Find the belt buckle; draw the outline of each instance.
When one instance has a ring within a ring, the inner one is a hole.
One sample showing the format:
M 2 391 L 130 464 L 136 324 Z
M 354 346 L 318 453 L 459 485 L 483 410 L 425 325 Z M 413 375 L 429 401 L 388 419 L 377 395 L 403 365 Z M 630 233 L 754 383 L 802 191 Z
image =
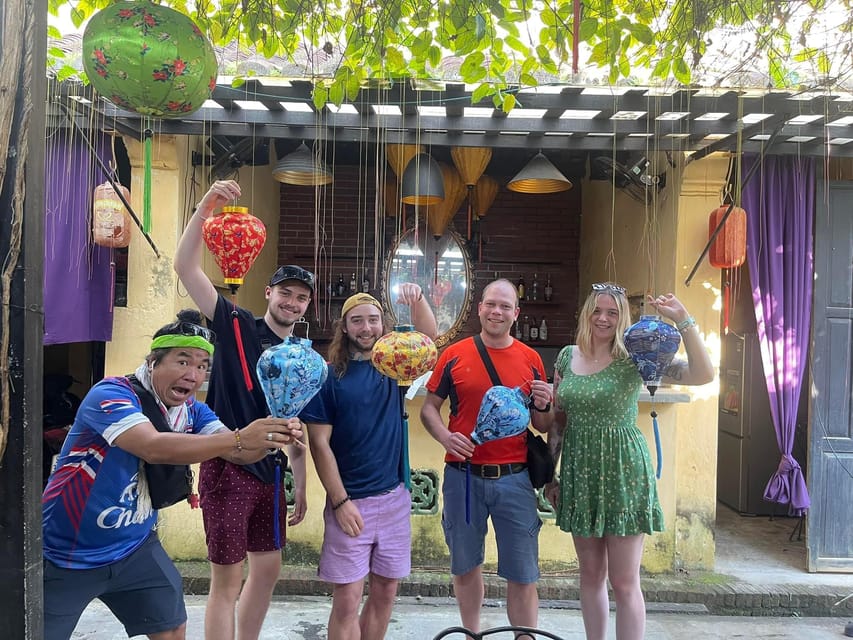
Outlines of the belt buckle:
M 480 476 L 487 479 L 499 479 L 501 476 L 501 465 L 497 464 L 486 464 L 481 465 Z M 494 473 L 490 472 L 494 469 Z

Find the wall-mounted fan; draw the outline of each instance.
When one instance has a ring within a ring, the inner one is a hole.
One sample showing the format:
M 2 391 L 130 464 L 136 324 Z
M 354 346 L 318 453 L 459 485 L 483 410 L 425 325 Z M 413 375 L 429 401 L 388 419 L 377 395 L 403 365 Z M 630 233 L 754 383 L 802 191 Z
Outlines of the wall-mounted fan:
M 232 175 L 243 166 L 265 165 L 269 163 L 269 139 L 256 137 L 213 136 L 206 142 L 213 155 L 206 156 L 200 153 L 192 152 L 192 166 L 208 165 L 210 168 L 208 177 L 211 182 L 217 179 L 225 179 Z
M 612 156 L 602 155 L 591 158 L 590 179 L 608 180 L 612 182 L 615 187 L 623 191 L 636 200 L 647 204 L 651 203 L 655 194 L 661 191 L 665 185 L 666 177 L 666 171 L 656 175 L 650 169 L 650 160 L 645 156 L 629 158 L 618 156 L 615 160 Z

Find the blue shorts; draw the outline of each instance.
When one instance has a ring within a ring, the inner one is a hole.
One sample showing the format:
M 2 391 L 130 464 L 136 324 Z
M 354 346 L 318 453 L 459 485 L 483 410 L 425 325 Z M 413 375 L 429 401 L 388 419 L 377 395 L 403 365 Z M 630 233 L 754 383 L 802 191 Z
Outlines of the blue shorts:
M 466 493 L 466 472 L 445 464 L 443 488 L 444 504 L 442 522 L 451 560 L 451 574 L 465 575 L 483 563 L 489 516 L 494 527 L 498 556 L 498 575 L 509 581 L 524 584 L 536 582 L 540 575 L 538 563 L 538 536 L 542 523 L 537 511 L 537 498 L 526 471 L 503 476 L 497 479 L 482 478 L 472 474 L 470 478 L 470 524 L 466 523 L 465 511 Z
M 370 573 L 389 579 L 401 579 L 409 575 L 411 568 L 411 525 L 410 521 L 411 499 L 409 491 L 401 484 L 390 492 L 351 501 L 359 510 L 364 523 L 363 531 L 355 538 L 344 533 L 340 526 L 328 500 L 324 512 L 324 537 L 318 571 L 319 578 L 334 584 L 351 584 L 364 578 Z
M 92 569 L 63 569 L 48 560 L 44 560 L 44 640 L 69 640 L 82 613 L 91 601 L 98 597 L 108 607 L 124 626 L 129 637 L 152 634 L 180 628 L 187 620 L 183 597 L 181 576 L 161 546 L 156 534 L 152 533 L 139 549 L 126 558 L 105 566 Z

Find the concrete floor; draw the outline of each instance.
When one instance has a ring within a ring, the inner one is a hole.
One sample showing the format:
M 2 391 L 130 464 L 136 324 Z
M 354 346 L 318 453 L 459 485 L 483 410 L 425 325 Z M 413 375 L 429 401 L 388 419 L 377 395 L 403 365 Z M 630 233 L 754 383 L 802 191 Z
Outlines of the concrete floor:
M 717 560 L 716 573 L 725 574 L 751 584 L 821 585 L 847 587 L 853 592 L 853 576 L 845 574 L 815 574 L 806 572 L 806 550 L 804 540 L 791 535 L 797 523 L 797 519 L 741 516 L 723 505 L 718 505 L 717 524 Z M 773 638 L 777 640 L 798 640 L 806 636 L 811 640 L 843 639 L 847 620 L 843 618 L 753 617 L 729 617 L 708 615 L 702 605 L 669 605 L 650 602 L 645 639 L 650 640 L 671 640 L 698 637 L 713 639 L 748 638 Z M 318 640 L 324 638 L 330 605 L 329 597 L 288 597 L 274 598 L 260 640 Z M 460 623 L 455 601 L 448 598 L 399 598 L 387 636 L 391 639 L 430 640 L 443 630 Z M 582 620 L 576 602 L 542 602 L 539 627 L 567 640 L 584 639 Z M 95 602 L 86 610 L 72 638 L 76 639 L 118 640 L 126 637 L 121 626 L 101 603 Z M 188 596 L 186 600 L 189 617 L 187 640 L 203 639 L 204 596 Z M 505 602 L 491 600 L 483 615 L 483 629 L 506 625 Z M 506 640 L 512 637 L 508 632 L 487 637 Z M 609 638 L 615 638 L 614 624 L 611 619 Z M 452 640 L 462 640 L 461 634 L 446 636 Z
M 799 540 L 795 530 L 800 521 L 796 518 L 778 517 L 772 519 L 766 516 L 743 516 L 723 504 L 718 503 L 716 525 L 716 563 L 715 572 L 736 577 L 745 582 L 756 584 L 779 584 L 818 585 L 848 587 L 853 593 L 853 574 L 811 573 L 807 572 L 807 553 L 804 531 Z

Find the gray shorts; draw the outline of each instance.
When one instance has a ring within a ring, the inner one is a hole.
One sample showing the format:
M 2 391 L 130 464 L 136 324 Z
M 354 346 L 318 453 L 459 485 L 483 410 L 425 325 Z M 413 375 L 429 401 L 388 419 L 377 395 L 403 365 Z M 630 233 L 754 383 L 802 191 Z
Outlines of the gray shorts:
M 497 479 L 482 478 L 472 474 L 470 478 L 470 523 L 466 523 L 466 472 L 445 464 L 443 488 L 444 505 L 442 523 L 451 558 L 451 574 L 464 575 L 483 564 L 489 517 L 494 528 L 498 555 L 498 574 L 506 580 L 522 584 L 534 583 L 539 579 L 538 552 L 538 537 L 542 522 L 538 515 L 536 495 L 526 471 L 503 476 Z
M 106 605 L 124 626 L 129 637 L 152 634 L 172 630 L 185 624 L 187 617 L 183 597 L 181 576 L 161 546 L 156 534 L 152 533 L 139 549 L 126 558 L 105 566 L 92 569 L 63 569 L 48 560 L 44 560 L 44 640 L 69 640 L 81 615 L 91 601 L 98 598 Z

